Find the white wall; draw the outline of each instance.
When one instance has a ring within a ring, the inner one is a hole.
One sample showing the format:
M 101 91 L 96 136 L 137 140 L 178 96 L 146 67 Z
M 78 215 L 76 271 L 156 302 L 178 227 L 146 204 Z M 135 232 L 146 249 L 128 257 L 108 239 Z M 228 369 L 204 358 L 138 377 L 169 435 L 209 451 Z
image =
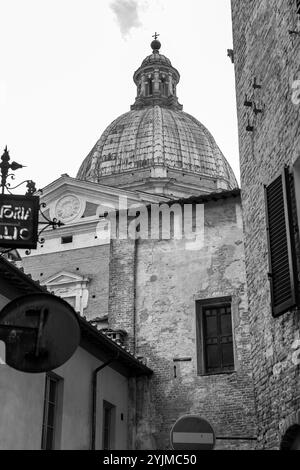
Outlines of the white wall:
M 45 374 L 27 374 L 19 372 L 6 365 L 0 365 L 0 450 L 34 450 L 41 449 L 41 444 L 45 379 Z M 63 400 L 60 449 L 77 450 L 89 449 L 91 436 L 92 384 L 92 371 L 102 363 L 84 349 L 79 347 L 71 359 L 61 367 L 53 371 L 64 379 L 63 386 Z M 116 424 L 115 449 L 127 449 L 127 425 L 128 391 L 127 379 L 113 370 L 108 366 L 99 373 L 98 382 L 97 423 L 96 448 L 101 450 L 102 444 L 102 408 L 104 399 L 116 406 Z M 123 412 L 124 421 L 120 420 Z

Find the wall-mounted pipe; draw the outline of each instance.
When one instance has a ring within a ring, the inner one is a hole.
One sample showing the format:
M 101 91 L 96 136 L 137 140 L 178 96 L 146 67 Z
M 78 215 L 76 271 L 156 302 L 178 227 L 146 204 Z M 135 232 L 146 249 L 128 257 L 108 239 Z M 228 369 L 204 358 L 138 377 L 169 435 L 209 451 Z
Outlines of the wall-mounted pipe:
M 91 450 L 95 450 L 96 435 L 97 413 L 97 381 L 98 373 L 113 362 L 117 360 L 119 356 L 119 352 L 117 352 L 116 356 L 115 356 L 94 370 L 92 374 L 92 411 L 91 434 Z

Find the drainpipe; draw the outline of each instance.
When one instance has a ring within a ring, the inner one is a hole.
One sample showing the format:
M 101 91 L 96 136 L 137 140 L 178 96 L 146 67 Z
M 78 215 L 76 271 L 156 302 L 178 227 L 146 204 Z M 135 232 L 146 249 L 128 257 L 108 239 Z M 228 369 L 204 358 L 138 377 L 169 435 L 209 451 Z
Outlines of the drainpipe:
M 97 376 L 100 371 L 109 365 L 113 362 L 117 360 L 119 356 L 119 352 L 117 352 L 116 356 L 112 358 L 94 370 L 92 374 L 92 413 L 91 434 L 91 450 L 95 450 L 96 426 L 97 416 Z
M 137 266 L 138 246 L 138 241 L 139 240 L 135 239 L 134 244 L 134 273 L 133 280 L 134 286 L 133 313 L 133 353 L 135 356 L 136 352 L 136 294 L 137 286 L 136 288 L 137 280 Z

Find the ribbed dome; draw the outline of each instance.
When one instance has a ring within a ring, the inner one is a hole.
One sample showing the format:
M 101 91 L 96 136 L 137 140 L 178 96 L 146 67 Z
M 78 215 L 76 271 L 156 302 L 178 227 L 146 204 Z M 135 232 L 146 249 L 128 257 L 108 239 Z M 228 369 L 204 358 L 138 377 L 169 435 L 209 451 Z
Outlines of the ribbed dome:
M 227 189 L 238 187 L 233 171 L 217 145 L 213 137 L 203 125 L 193 117 L 185 112 L 161 107 L 157 105 L 127 112 L 119 117 L 109 125 L 82 164 L 78 173 L 77 177 L 84 180 L 100 181 L 106 176 L 119 174 L 152 167 L 157 165 L 220 180 L 225 183 Z
M 181 75 L 171 64 L 170 60 L 159 53 L 160 45 L 155 33 L 155 40 L 150 44 L 154 52 L 146 58 L 134 74 L 133 78 L 137 88 L 137 95 L 130 111 L 120 116 L 109 125 L 80 167 L 77 178 L 89 180 L 123 188 L 137 189 L 153 193 L 158 193 L 175 197 L 180 197 L 214 191 L 220 189 L 232 189 L 238 187 L 233 171 L 208 130 L 192 116 L 182 111 L 182 106 L 177 99 L 177 87 Z
M 142 63 L 142 67 L 154 63 L 154 62 L 167 64 L 167 65 L 171 66 L 171 61 L 165 56 L 161 54 L 153 53 L 145 58 Z

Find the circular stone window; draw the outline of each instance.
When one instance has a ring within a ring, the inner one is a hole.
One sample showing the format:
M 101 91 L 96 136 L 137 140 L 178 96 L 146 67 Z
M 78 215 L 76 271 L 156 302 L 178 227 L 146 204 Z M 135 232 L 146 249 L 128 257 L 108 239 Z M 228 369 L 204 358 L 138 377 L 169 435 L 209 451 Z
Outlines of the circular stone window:
M 82 205 L 80 200 L 77 196 L 73 195 L 68 195 L 62 197 L 57 203 L 55 209 L 55 217 L 60 220 L 64 222 L 69 222 L 73 220 L 80 215 L 82 209 Z

